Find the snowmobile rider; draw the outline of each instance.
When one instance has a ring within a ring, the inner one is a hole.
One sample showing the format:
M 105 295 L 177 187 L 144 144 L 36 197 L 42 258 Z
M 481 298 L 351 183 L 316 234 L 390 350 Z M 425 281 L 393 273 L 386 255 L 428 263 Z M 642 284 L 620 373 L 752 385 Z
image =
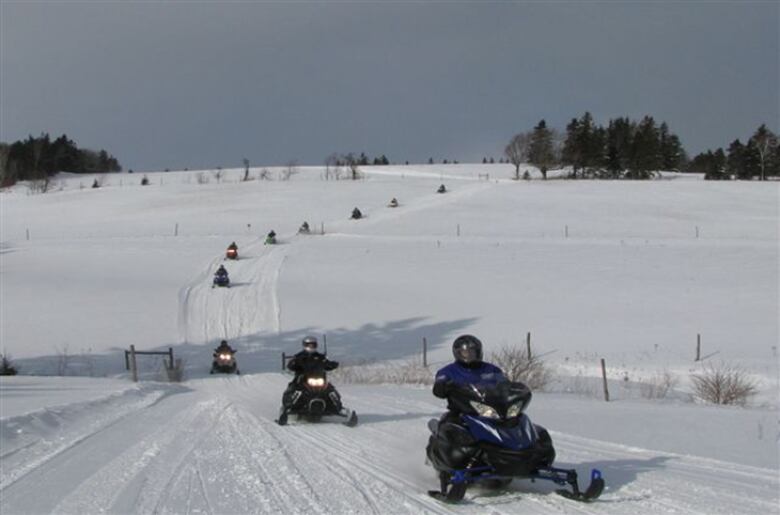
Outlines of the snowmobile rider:
M 397 200 L 394 196 L 389 203 L 389 207 L 393 207 L 394 208 L 399 206 L 397 205 L 399 205 Z
M 298 232 L 301 233 L 305 234 L 309 234 L 310 232 L 310 227 L 308 223 L 309 222 L 304 221 L 300 227 Z
M 238 247 L 234 240 L 228 247 L 227 249 L 230 250 L 236 250 L 237 252 Z
M 215 274 L 215 276 L 221 278 L 229 276 L 227 271 L 224 267 L 224 265 L 220 265 Z
M 304 374 L 309 370 L 321 367 L 326 371 L 335 370 L 338 366 L 338 362 L 329 360 L 325 355 L 317 351 L 318 341 L 316 337 L 312 336 L 305 336 L 302 341 L 303 350 L 294 355 L 287 364 L 287 369 L 295 373 L 295 377 L 289 384 L 283 395 L 282 403 L 285 408 L 288 408 L 292 400 L 292 395 Z
M 466 385 L 494 385 L 507 380 L 503 372 L 499 367 L 483 361 L 482 341 L 472 335 L 461 335 L 454 340 L 452 347 L 454 362 L 440 369 L 436 374 L 433 390 L 433 394 L 437 397 L 448 400 L 447 412 L 441 417 L 440 422 L 459 422 L 461 414 L 453 404 L 449 402 L 449 397 L 455 388 Z
M 356 207 L 352 210 L 351 219 L 360 219 L 362 218 L 362 214 L 360 210 Z
M 222 340 L 220 344 L 214 351 L 213 357 L 214 355 L 215 359 L 219 354 L 224 353 L 235 354 L 236 351 L 228 344 L 226 340 Z
M 445 185 L 443 184 L 441 184 L 437 190 L 437 193 L 444 193 L 447 191 Z

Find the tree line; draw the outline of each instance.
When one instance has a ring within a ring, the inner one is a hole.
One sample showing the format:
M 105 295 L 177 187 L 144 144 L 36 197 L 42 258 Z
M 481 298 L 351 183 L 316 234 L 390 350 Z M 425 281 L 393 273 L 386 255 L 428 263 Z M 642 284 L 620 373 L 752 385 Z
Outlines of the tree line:
M 658 170 L 684 171 L 687 159 L 679 137 L 670 130 L 666 122 L 657 123 L 653 117 L 646 116 L 638 122 L 626 117 L 610 119 L 606 127 L 596 124 L 591 114 L 586 112 L 579 118 L 572 118 L 563 134 L 548 126 L 543 119 L 530 131 L 517 133 L 505 147 L 504 153 L 508 161 L 515 166 L 515 179 L 521 178 L 519 170 L 522 163 L 529 163 L 539 168 L 545 180 L 548 170 L 557 166 L 570 167 L 569 178 L 620 178 L 643 179 L 652 178 Z
M 117 172 L 123 170 L 117 159 L 104 150 L 96 151 L 79 147 L 64 134 L 52 141 L 48 133 L 44 133 L 37 137 L 30 136 L 26 139 L 9 144 L 0 142 L 0 186 L 4 187 L 12 185 L 21 180 L 47 180 L 58 172 L 90 173 Z
M 708 150 L 699 154 L 692 159 L 688 168 L 689 172 L 702 173 L 707 180 L 751 180 L 755 178 L 765 180 L 771 176 L 780 176 L 780 147 L 777 136 L 762 123 L 744 145 L 739 139 L 734 140 L 729 146 L 725 153 L 722 147 L 715 150 Z
M 655 177 L 660 170 L 704 174 L 706 179 L 765 179 L 770 176 L 780 176 L 780 150 L 777 136 L 763 124 L 744 145 L 737 139 L 730 145 L 727 153 L 721 149 L 706 151 L 689 160 L 679 137 L 670 130 L 666 122 L 657 123 L 653 117 L 647 115 L 637 122 L 627 117 L 611 118 L 606 127 L 594 123 L 591 114 L 587 112 L 579 118 L 572 118 L 563 134 L 550 127 L 542 120 L 530 131 L 517 133 L 505 147 L 504 153 L 508 161 L 515 166 L 515 178 L 520 179 L 520 164 L 527 163 L 537 166 L 546 180 L 548 170 L 553 167 L 569 167 L 568 178 L 647 179 Z

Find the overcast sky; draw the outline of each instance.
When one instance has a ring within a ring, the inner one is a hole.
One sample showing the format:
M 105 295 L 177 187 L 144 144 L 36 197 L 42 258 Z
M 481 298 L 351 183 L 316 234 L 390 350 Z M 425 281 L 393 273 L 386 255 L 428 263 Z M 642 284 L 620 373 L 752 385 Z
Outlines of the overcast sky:
M 472 162 L 493 154 L 497 159 L 512 134 L 529 129 L 542 118 L 559 128 L 588 109 L 601 124 L 611 117 L 651 115 L 667 122 L 691 154 L 749 136 L 762 122 L 777 132 L 780 109 L 778 75 L 780 10 L 777 2 L 435 2 L 41 2 L 1 0 L 0 16 L 0 140 L 8 142 L 44 132 L 68 135 L 82 147 L 108 149 L 126 167 L 134 170 L 190 167 L 239 166 L 245 156 L 254 164 L 320 164 L 330 152 L 364 151 L 371 156 L 384 153 L 394 162 L 449 158 Z

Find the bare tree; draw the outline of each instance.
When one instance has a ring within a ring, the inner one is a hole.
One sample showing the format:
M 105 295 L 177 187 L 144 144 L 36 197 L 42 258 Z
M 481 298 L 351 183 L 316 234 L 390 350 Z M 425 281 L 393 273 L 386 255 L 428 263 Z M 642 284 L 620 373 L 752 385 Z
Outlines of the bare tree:
M 520 176 L 519 168 L 522 163 L 527 161 L 531 138 L 529 133 L 519 133 L 514 136 L 504 150 L 504 154 L 515 167 L 515 180 L 519 180 Z
M 760 168 L 761 170 L 760 180 L 765 181 L 766 177 L 765 172 L 767 163 L 778 144 L 777 136 L 763 124 L 758 129 L 751 138 L 754 142 L 759 155 Z
M 360 161 L 358 157 L 351 153 L 344 156 L 344 160 L 349 170 L 351 180 L 356 180 L 361 179 L 362 175 L 359 169 L 359 165 Z
M 325 180 L 330 180 L 332 174 L 339 169 L 340 162 L 338 154 L 334 152 L 327 156 L 324 162 L 325 166 Z M 341 173 L 336 173 L 337 177 Z M 338 177 L 335 178 L 338 179 Z
M 281 180 L 287 181 L 294 175 L 298 173 L 298 168 L 296 160 L 290 160 L 282 171 Z

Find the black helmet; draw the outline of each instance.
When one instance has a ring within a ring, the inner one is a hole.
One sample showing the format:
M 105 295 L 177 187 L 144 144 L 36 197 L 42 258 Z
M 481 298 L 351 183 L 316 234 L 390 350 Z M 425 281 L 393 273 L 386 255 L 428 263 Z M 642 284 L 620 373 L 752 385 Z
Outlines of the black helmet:
M 309 349 L 316 350 L 318 345 L 318 342 L 316 337 L 312 336 L 307 336 L 302 339 L 302 346 Z
M 466 365 L 472 365 L 481 363 L 483 357 L 482 344 L 479 339 L 472 335 L 461 335 L 454 340 L 452 348 L 454 357 L 457 362 Z

